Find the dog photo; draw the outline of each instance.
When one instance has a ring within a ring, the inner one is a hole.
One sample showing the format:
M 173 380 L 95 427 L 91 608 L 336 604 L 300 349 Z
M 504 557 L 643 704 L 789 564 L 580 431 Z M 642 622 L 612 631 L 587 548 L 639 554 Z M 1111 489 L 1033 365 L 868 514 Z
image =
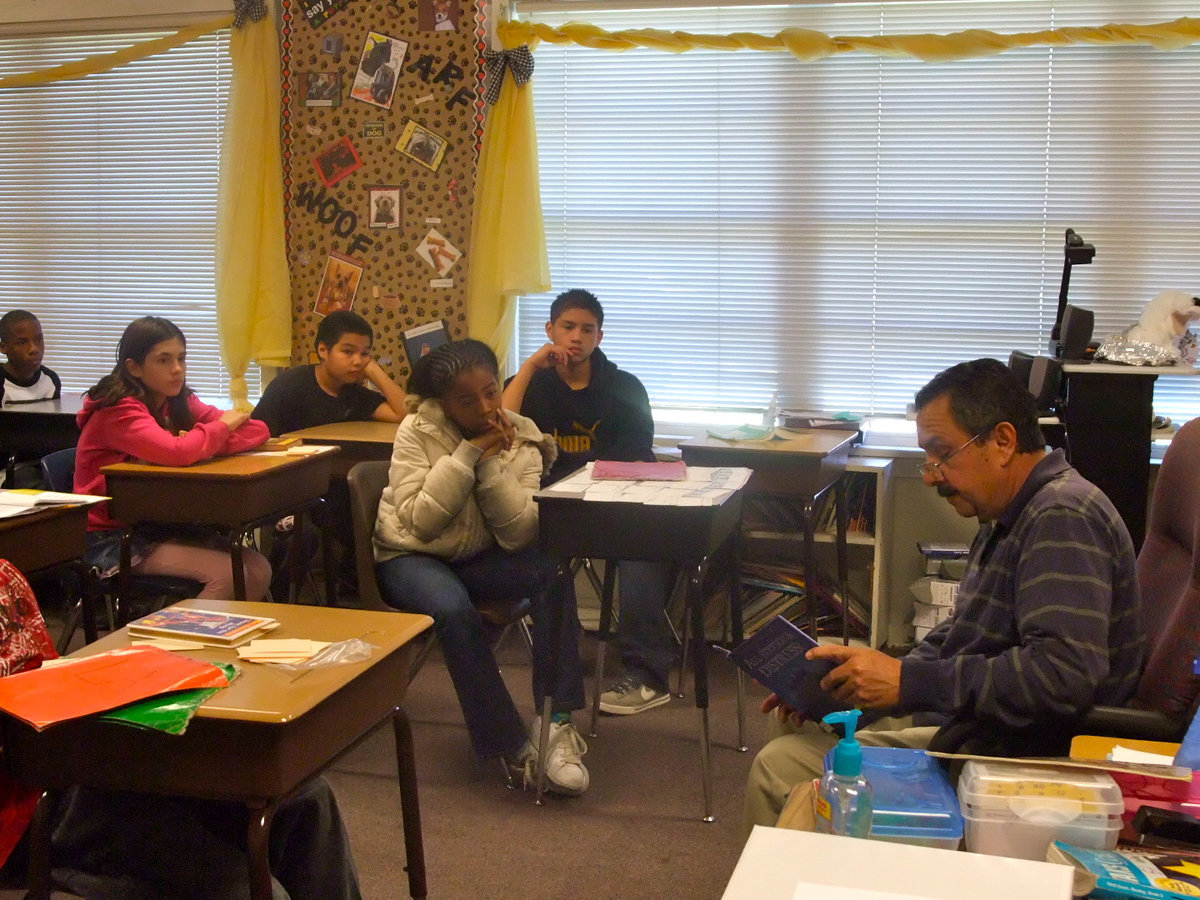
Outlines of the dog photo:
M 458 0 L 419 0 L 418 13 L 418 26 L 420 31 L 427 32 L 457 32 L 459 27 L 460 9 Z
M 309 107 L 336 107 L 341 105 L 341 79 L 338 72 L 305 72 L 304 77 L 305 92 L 304 97 L 304 106 Z
M 370 30 L 365 40 L 358 69 L 356 73 L 351 91 L 352 98 L 386 109 L 390 109 L 408 44 L 404 41 Z
M 323 278 L 314 303 L 314 313 L 323 316 L 335 311 L 352 309 L 355 296 L 365 267 L 360 262 L 337 252 L 331 252 L 327 260 Z
M 368 217 L 369 227 L 381 229 L 396 229 L 400 227 L 401 221 L 400 188 L 396 186 L 378 186 L 368 188 L 369 198 L 369 213 Z
M 418 124 L 415 120 L 408 119 L 396 147 L 400 152 L 436 172 L 442 161 L 447 147 L 446 140 Z
M 331 187 L 361 166 L 362 162 L 349 136 L 345 136 L 322 151 L 313 159 L 322 181 L 326 187 Z

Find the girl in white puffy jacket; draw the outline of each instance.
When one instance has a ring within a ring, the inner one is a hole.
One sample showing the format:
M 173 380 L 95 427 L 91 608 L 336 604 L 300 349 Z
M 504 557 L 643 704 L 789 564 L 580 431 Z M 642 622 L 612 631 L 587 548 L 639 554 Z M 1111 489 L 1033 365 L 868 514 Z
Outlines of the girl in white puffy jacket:
M 550 789 L 577 796 L 588 787 L 588 773 L 580 760 L 587 747 L 570 721 L 570 711 L 584 707 L 584 697 L 578 647 L 579 627 L 572 579 L 557 577 L 557 563 L 537 549 L 538 511 L 533 496 L 556 454 L 553 438 L 541 433 L 532 420 L 502 408 L 497 360 L 488 345 L 470 339 L 441 345 L 416 362 L 408 386 L 410 413 L 397 430 L 387 486 L 381 498 L 374 538 L 379 587 L 386 602 L 398 609 L 431 615 L 476 753 L 482 757 L 501 756 L 510 767 L 530 772 L 536 757 L 532 742 L 501 677 L 479 608 L 528 600 L 533 624 L 533 695 L 536 708 L 547 684 L 552 687 L 552 726 L 546 769 Z M 563 619 L 556 671 L 549 671 L 550 610 L 561 604 Z M 536 742 L 538 719 L 530 727 Z

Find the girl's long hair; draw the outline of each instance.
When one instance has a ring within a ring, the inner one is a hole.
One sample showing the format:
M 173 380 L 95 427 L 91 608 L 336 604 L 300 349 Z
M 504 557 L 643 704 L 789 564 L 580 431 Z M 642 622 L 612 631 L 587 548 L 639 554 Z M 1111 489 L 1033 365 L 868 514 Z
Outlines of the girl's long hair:
M 87 396 L 100 406 L 111 406 L 130 396 L 142 402 L 161 426 L 174 434 L 190 429 L 195 423 L 187 402 L 188 398 L 193 392 L 185 383 L 178 395 L 166 399 L 167 414 L 164 419 L 161 409 L 150 406 L 144 384 L 127 370 L 125 360 L 132 360 L 139 365 L 143 365 L 150 351 L 158 344 L 177 337 L 186 347 L 186 337 L 172 321 L 156 316 L 145 316 L 130 323 L 123 332 L 116 353 L 116 364 L 113 370 L 87 391 Z

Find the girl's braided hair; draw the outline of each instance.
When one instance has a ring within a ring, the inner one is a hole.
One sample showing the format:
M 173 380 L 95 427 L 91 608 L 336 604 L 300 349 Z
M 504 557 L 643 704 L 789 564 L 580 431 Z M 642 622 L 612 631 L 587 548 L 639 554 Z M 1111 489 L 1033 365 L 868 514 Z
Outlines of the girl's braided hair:
M 469 369 L 477 367 L 487 369 L 499 379 L 498 361 L 492 349 L 486 343 L 473 339 L 465 339 L 440 345 L 421 358 L 414 365 L 407 386 L 408 393 L 423 398 L 441 398 L 460 374 Z

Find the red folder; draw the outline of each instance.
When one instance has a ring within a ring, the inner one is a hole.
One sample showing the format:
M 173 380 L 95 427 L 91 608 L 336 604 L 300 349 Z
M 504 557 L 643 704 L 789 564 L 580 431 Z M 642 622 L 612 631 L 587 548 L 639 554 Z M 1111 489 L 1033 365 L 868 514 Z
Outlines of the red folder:
M 188 689 L 227 686 L 229 682 L 221 669 L 211 663 L 195 660 L 154 647 L 142 646 L 115 650 L 73 660 L 69 663 L 40 668 L 0 679 L 0 709 L 27 722 L 39 731 L 55 723 L 111 709 L 163 693 Z
M 593 479 L 629 480 L 682 481 L 686 479 L 686 464 L 682 461 L 652 462 L 629 462 L 606 460 L 598 460 L 593 464 L 592 475 Z

